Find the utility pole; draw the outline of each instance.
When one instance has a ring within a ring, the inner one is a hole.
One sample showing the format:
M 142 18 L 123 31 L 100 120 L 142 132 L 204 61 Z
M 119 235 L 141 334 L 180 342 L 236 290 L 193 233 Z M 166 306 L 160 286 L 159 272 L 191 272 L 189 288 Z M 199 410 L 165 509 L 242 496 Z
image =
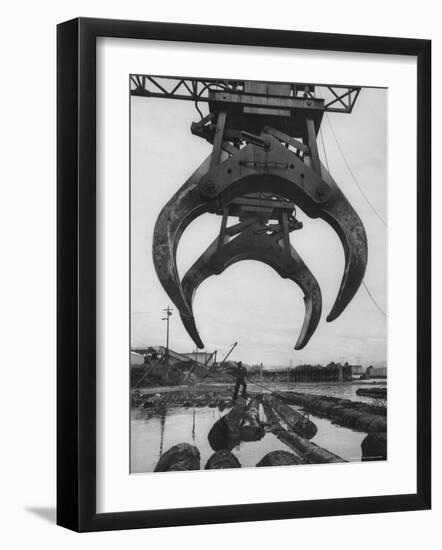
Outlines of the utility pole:
M 169 363 L 169 330 L 170 316 L 172 315 L 172 311 L 173 311 L 168 305 L 167 308 L 163 309 L 163 312 L 164 310 L 166 316 L 161 319 L 165 320 L 167 324 L 166 339 L 166 350 L 165 354 L 166 358 L 166 368 L 168 371 Z

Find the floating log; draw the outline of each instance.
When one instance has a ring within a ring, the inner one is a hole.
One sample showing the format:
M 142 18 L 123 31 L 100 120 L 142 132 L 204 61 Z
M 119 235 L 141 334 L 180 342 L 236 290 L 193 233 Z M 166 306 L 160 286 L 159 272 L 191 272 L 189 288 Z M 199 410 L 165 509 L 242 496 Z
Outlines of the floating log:
M 236 456 L 231 452 L 225 449 L 214 452 L 206 463 L 205 469 L 222 469 L 241 468 L 241 465 Z
M 282 427 L 273 409 L 266 403 L 264 403 L 264 408 L 271 432 L 281 441 L 294 450 L 308 463 L 312 464 L 329 463 L 341 463 L 346 461 L 337 455 L 296 434 L 292 431 L 288 431 Z
M 305 461 L 311 464 L 336 463 L 348 462 L 337 455 L 294 433 L 286 430 L 283 430 L 276 434 L 278 439 L 293 449 L 305 459 Z
M 259 404 L 256 399 L 252 399 L 248 405 L 245 399 L 239 397 L 229 412 L 216 422 L 212 427 L 208 435 L 208 441 L 213 450 L 225 449 L 230 450 L 238 444 L 241 440 L 246 441 L 256 441 L 261 439 L 265 434 L 265 430 L 259 419 Z
M 164 398 L 158 393 L 157 393 L 149 399 L 145 401 L 143 407 L 146 408 L 150 408 L 152 407 L 157 408 L 161 406 L 164 402 Z
M 349 400 L 326 396 L 322 396 L 293 392 L 278 392 L 277 396 L 285 402 L 301 406 L 307 411 L 321 417 L 325 417 L 332 420 L 337 424 L 346 427 L 365 432 L 386 432 L 387 428 L 386 408 Z
M 279 450 L 267 453 L 256 465 L 256 467 L 288 466 L 289 465 L 297 465 L 305 463 L 305 461 L 299 457 L 294 454 L 287 451 Z
M 377 399 L 386 399 L 387 397 L 387 388 L 385 387 L 379 388 L 381 387 L 377 387 L 373 388 L 359 388 L 356 392 L 357 395 L 369 397 Z
M 283 402 L 277 397 L 273 395 L 264 395 L 264 401 L 266 402 L 277 412 L 282 419 L 289 427 L 293 431 L 297 434 L 307 439 L 311 439 L 317 434 L 317 426 L 310 420 L 306 414 L 302 414 Z
M 231 410 L 214 424 L 208 434 L 208 440 L 211 447 L 215 451 L 223 449 L 230 450 L 240 442 L 240 423 L 245 411 L 245 401 L 240 397 Z
M 387 460 L 387 438 L 385 432 L 370 432 L 361 443 L 362 457 L 362 461 L 366 461 Z
M 186 443 L 180 443 L 172 447 L 166 452 L 162 454 L 154 470 L 156 472 L 176 471 L 195 470 L 200 470 L 200 452 L 196 447 Z
M 160 393 L 146 392 L 142 393 L 138 390 L 133 391 L 131 398 L 131 406 L 135 408 L 142 407 L 147 409 L 159 405 L 169 407 L 179 406 L 190 407 L 208 407 L 213 408 L 218 407 L 223 410 L 231 407 L 232 403 L 231 397 L 227 394 L 224 387 L 212 389 L 205 385 L 201 387 L 188 389 L 162 389 Z
M 247 405 L 244 414 L 240 424 L 240 440 L 245 441 L 257 441 L 263 438 L 265 434 L 264 426 L 261 422 L 259 414 L 260 401 L 254 397 Z

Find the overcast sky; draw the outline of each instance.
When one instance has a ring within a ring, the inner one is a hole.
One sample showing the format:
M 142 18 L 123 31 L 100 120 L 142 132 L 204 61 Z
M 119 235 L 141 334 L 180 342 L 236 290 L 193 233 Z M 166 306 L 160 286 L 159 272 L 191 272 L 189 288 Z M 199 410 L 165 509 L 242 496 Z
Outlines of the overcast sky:
M 366 365 L 386 362 L 387 343 L 386 338 L 387 323 L 362 286 L 341 316 L 331 324 L 325 321 L 337 295 L 344 267 L 344 253 L 338 237 L 332 228 L 321 220 L 310 219 L 298 209 L 298 217 L 304 224 L 304 229 L 291 233 L 290 240 L 320 284 L 323 300 L 322 318 L 315 333 L 306 347 L 297 352 L 293 348 L 302 326 L 304 315 L 303 293 L 296 284 L 282 278 L 267 265 L 254 261 L 238 262 L 220 275 L 209 278 L 198 288 L 194 303 L 194 312 L 202 339 L 208 351 L 217 349 L 222 358 L 234 341 L 239 343 L 231 358 L 252 364 L 262 362 L 266 366 L 296 365 L 304 362 L 325 364 L 331 361 L 358 361 Z M 209 154 L 211 147 L 206 141 L 190 134 L 190 122 L 200 120 L 192 102 L 184 101 L 131 97 L 131 345 L 165 345 L 166 328 L 161 311 L 168 305 L 175 308 L 157 278 L 152 261 L 152 241 L 154 224 L 162 207 Z M 387 219 L 387 177 L 386 124 L 387 90 L 363 88 L 352 114 L 330 114 L 329 119 L 358 182 L 381 217 Z M 331 174 L 363 221 L 368 236 L 368 263 L 365 282 L 381 308 L 387 312 L 386 263 L 387 230 L 366 202 L 351 177 L 331 133 L 329 123 L 324 116 L 322 131 Z M 178 249 L 178 266 L 181 277 L 218 234 L 220 218 L 212 214 L 207 214 L 196 220 L 186 229 Z M 176 351 L 187 352 L 196 349 L 175 311 L 171 318 L 170 347 Z M 325 163 L 323 148 L 319 139 L 320 156 Z

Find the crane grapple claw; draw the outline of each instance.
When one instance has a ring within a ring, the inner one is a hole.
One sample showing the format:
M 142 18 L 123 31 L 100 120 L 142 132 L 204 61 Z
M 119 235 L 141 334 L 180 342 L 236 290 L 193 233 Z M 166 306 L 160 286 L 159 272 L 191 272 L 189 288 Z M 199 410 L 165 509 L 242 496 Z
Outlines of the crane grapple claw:
M 181 285 L 176 264 L 176 253 L 179 240 L 186 227 L 197 217 L 206 212 L 220 213 L 234 200 L 251 194 L 265 193 L 291 201 L 298 206 L 311 218 L 320 218 L 327 222 L 337 233 L 344 249 L 345 267 L 338 295 L 327 320 L 332 321 L 340 315 L 355 295 L 364 277 L 367 261 L 367 237 L 361 220 L 327 170 L 322 166 L 315 171 L 291 150 L 283 146 L 279 140 L 269 134 L 265 134 L 265 148 L 250 142 L 229 156 L 222 151 L 216 164 L 210 155 L 163 208 L 155 225 L 153 244 L 153 260 L 158 277 L 165 290 L 180 312 L 183 323 L 198 347 L 203 347 L 192 312 L 192 299 L 194 291 L 205 278 L 221 272 L 233 263 L 245 259 L 257 259 L 270 265 L 283 277 L 290 278 L 302 288 L 305 296 L 306 316 L 296 349 L 305 346 L 317 326 L 321 313 L 321 295 L 318 284 L 295 250 L 285 240 L 285 246 L 281 247 L 278 238 L 265 232 L 259 233 L 252 226 L 227 243 L 220 243 L 217 238 L 185 276 Z
M 199 285 L 210 276 L 219 274 L 235 263 L 244 260 L 254 260 L 262 262 L 273 268 L 281 277 L 289 279 L 296 283 L 304 293 L 305 315 L 303 326 L 294 349 L 301 349 L 306 345 L 313 334 L 319 322 L 321 316 L 322 304 L 321 292 L 318 283 L 297 252 L 290 244 L 287 249 L 283 239 L 282 232 L 268 233 L 268 226 L 258 221 L 249 226 L 237 236 L 226 242 L 220 243 L 221 236 L 215 239 L 212 243 L 187 272 L 182 281 L 183 294 L 191 312 L 190 316 L 186 313 L 180 313 L 183 323 L 194 341 L 198 347 L 204 347 L 194 321 L 192 304 L 194 296 Z

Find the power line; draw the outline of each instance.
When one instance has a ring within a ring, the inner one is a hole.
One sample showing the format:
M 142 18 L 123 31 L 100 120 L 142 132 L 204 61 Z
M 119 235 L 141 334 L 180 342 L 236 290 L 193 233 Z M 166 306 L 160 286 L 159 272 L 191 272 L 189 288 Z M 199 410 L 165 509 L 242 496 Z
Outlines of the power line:
M 374 297 L 371 293 L 368 287 L 365 282 L 366 281 L 362 281 L 362 283 L 368 295 L 373 303 L 382 315 L 386 318 L 387 318 L 387 315 L 380 306 L 377 302 Z
M 321 127 L 319 131 L 319 132 L 322 144 L 322 146 L 324 153 L 325 160 L 328 172 L 329 171 L 330 171 L 327 154 L 326 150 L 323 135 Z
M 372 209 L 385 226 L 386 226 L 385 222 L 370 202 L 361 188 L 354 175 L 350 167 L 340 146 L 330 121 L 328 117 L 328 113 L 325 113 L 328 121 L 329 126 L 333 134 L 335 141 L 347 167 L 359 189 L 361 193 L 364 197 Z M 375 306 L 382 315 L 387 318 L 386 314 L 377 302 L 364 281 L 361 281 L 368 295 Z M 321 128 L 320 130 L 320 135 L 324 152 L 327 168 L 329 171 L 329 168 L 325 145 Z
M 378 212 L 369 199 L 363 190 L 356 178 L 350 166 L 340 145 L 334 130 L 327 112 L 325 114 L 331 131 L 337 146 L 345 163 L 347 168 L 359 190 L 362 195 L 372 210 L 378 218 L 383 224 L 386 228 L 386 223 L 382 216 Z

